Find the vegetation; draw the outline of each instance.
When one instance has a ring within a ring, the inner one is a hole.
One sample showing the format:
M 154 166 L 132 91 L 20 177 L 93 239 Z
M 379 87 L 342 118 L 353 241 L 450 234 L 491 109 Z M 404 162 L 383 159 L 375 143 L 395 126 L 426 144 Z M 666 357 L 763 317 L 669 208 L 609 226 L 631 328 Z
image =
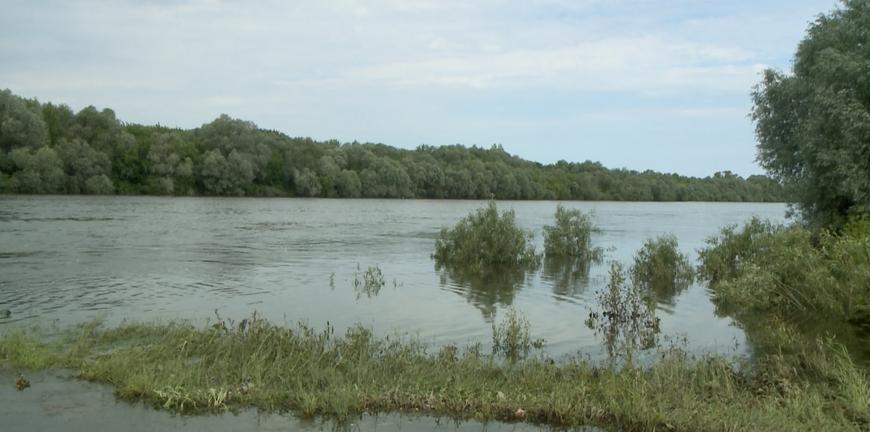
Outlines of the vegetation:
M 587 326 L 603 336 L 608 355 L 612 359 L 623 358 L 630 363 L 637 351 L 650 349 L 656 347 L 660 321 L 655 315 L 655 308 L 636 284 L 627 283 L 622 266 L 617 262 L 612 262 L 609 274 L 609 280 L 607 286 L 597 294 L 600 311 L 591 311 L 586 321 Z
M 867 82 L 870 47 L 866 30 L 870 25 L 870 4 L 865 0 L 844 0 L 841 8 L 829 14 L 820 16 L 811 26 L 796 52 L 791 75 L 768 69 L 762 82 L 753 92 L 754 104 L 753 117 L 759 144 L 758 159 L 772 176 L 787 186 L 804 218 L 817 227 L 840 226 L 850 217 L 870 215 L 870 86 Z
M 458 268 L 471 273 L 486 272 L 506 267 L 537 267 L 540 263 L 540 256 L 536 254 L 534 246 L 530 241 L 531 236 L 516 225 L 514 211 L 510 210 L 499 213 L 495 200 L 490 200 L 486 207 L 478 209 L 461 220 L 451 229 L 442 229 L 435 243 L 435 251 L 433 255 L 437 265 Z
M 602 368 L 580 358 L 557 363 L 541 356 L 510 363 L 498 362 L 494 355 L 483 355 L 478 346 L 460 348 L 450 345 L 432 352 L 419 342 L 377 338 L 364 328 L 351 328 L 343 335 L 335 335 L 331 328 L 319 333 L 304 325 L 293 328 L 276 326 L 255 317 L 235 325 L 197 327 L 181 321 L 164 324 L 127 324 L 108 329 L 90 322 L 52 338 L 35 331 L 6 328 L 0 336 L 0 360 L 16 368 L 72 367 L 85 379 L 113 384 L 118 397 L 141 401 L 178 412 L 210 412 L 254 407 L 279 411 L 290 410 L 301 416 L 326 416 L 346 419 L 364 412 L 398 411 L 483 420 L 525 421 L 566 427 L 592 424 L 627 431 L 669 430 L 678 431 L 771 431 L 794 430 L 860 431 L 867 425 L 868 378 L 834 343 L 822 341 L 819 349 L 803 353 L 801 364 L 825 365 L 823 380 L 794 373 L 796 364 L 774 355 L 760 368 L 736 368 L 731 362 L 713 356 L 697 359 L 675 350 L 662 351 L 659 361 L 645 368 L 631 363 Z
M 644 290 L 655 294 L 659 300 L 672 299 L 678 294 L 686 289 L 694 281 L 694 271 L 686 256 L 679 252 L 677 239 L 672 234 L 646 240 L 641 248 L 634 257 L 634 262 L 630 270 L 630 276 L 632 284 Z
M 591 234 L 598 231 L 590 216 L 577 209 L 567 209 L 559 203 L 555 215 L 555 226 L 544 226 L 545 254 L 548 258 L 557 257 L 575 259 L 585 263 L 594 262 L 600 262 L 603 258 L 603 249 L 599 247 L 593 247 L 591 243 Z
M 815 332 L 820 324 L 836 321 L 870 326 L 870 220 L 852 221 L 842 232 L 822 231 L 815 237 L 811 231 L 800 226 L 780 227 L 753 220 L 742 228 L 728 227 L 718 236 L 708 241 L 709 246 L 700 252 L 700 275 L 711 282 L 715 300 L 723 310 L 746 320 L 758 321 L 758 317 L 794 324 L 800 332 Z
M 456 145 L 437 147 L 423 145 L 410 151 L 379 144 L 333 141 L 317 142 L 307 138 L 294 138 L 224 115 L 198 128 L 187 130 L 122 123 L 112 110 L 87 107 L 76 113 L 68 107 L 19 97 L 6 90 L 0 92 L 0 193 L 109 193 L 132 194 L 398 198 L 525 199 L 659 201 L 784 201 L 780 185 L 765 176 L 740 177 L 726 171 L 704 178 L 606 168 L 595 162 L 570 163 L 565 161 L 544 165 L 514 157 L 498 146 L 485 148 Z
M 354 275 L 354 288 L 357 296 L 357 300 L 364 294 L 368 298 L 378 295 L 386 283 L 381 269 L 377 266 L 369 266 L 364 272 L 360 273 L 360 268 L 357 264 L 357 269 Z
M 545 342 L 543 339 L 532 339 L 528 320 L 514 309 L 509 308 L 504 319 L 498 326 L 494 322 L 492 326 L 493 355 L 502 355 L 508 360 L 513 362 L 527 357 L 532 348 L 541 349 Z

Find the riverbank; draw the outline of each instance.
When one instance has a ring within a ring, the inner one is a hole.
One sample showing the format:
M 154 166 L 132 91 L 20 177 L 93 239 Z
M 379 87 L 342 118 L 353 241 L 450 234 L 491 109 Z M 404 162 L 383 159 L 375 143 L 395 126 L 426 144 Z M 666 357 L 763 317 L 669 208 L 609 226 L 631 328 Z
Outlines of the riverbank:
M 290 411 L 303 418 L 319 417 L 341 419 L 365 413 L 402 412 L 465 419 L 525 422 L 559 426 L 596 425 L 630 431 L 665 430 L 753 431 L 810 430 L 860 430 L 868 424 L 867 412 L 861 409 L 869 383 L 866 375 L 831 341 L 820 342 L 817 349 L 804 352 L 799 361 L 828 369 L 824 380 L 811 379 L 797 367 L 795 357 L 768 356 L 752 365 L 739 365 L 717 357 L 693 357 L 675 349 L 661 350 L 659 360 L 648 366 L 625 364 L 599 365 L 579 358 L 556 363 L 541 353 L 513 362 L 481 351 L 480 346 L 449 346 L 433 352 L 417 341 L 374 337 L 371 332 L 358 326 L 339 336 L 331 330 L 317 331 L 302 325 L 293 328 L 278 326 L 256 317 L 236 323 L 224 322 L 201 328 L 185 322 L 126 324 L 110 329 L 93 322 L 49 336 L 38 330 L 7 329 L 0 338 L 0 360 L 21 371 L 68 367 L 85 380 L 112 384 L 118 397 L 185 413 L 216 412 L 254 407 L 267 411 Z

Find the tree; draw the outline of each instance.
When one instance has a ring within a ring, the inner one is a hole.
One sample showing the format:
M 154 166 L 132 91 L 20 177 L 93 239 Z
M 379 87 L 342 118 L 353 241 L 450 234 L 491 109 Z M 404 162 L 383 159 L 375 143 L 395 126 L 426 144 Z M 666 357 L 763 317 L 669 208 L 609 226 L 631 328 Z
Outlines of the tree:
M 786 185 L 804 219 L 814 225 L 839 227 L 850 216 L 870 215 L 870 65 L 870 3 L 865 0 L 844 0 L 841 8 L 819 18 L 811 24 L 806 36 L 798 46 L 791 75 L 772 70 L 765 71 L 762 82 L 754 89 L 752 118 L 755 122 L 758 141 L 758 160 L 773 177 Z
M 37 149 L 48 144 L 49 140 L 49 131 L 42 117 L 42 112 L 32 110 L 22 98 L 14 95 L 8 90 L 2 90 L 0 94 L 0 152 L 8 152 L 17 148 L 26 147 Z

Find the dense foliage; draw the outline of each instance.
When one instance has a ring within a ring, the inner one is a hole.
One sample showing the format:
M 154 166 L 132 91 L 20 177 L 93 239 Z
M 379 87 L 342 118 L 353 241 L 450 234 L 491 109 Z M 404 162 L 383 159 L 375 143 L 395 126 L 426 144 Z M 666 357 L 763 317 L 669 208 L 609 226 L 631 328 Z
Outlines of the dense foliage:
M 783 227 L 762 223 L 754 220 L 739 230 L 734 227 L 725 228 L 720 235 L 709 240 L 708 247 L 700 251 L 700 275 L 711 281 L 715 299 L 729 309 L 752 315 L 776 315 L 789 319 L 805 320 L 815 316 L 815 322 L 835 320 L 870 325 L 870 221 L 856 221 L 849 223 L 841 233 L 823 231 L 816 235 L 801 226 Z
M 596 162 L 541 164 L 511 156 L 499 146 L 484 148 L 455 145 L 436 147 L 422 145 L 414 150 L 398 149 L 381 144 L 341 143 L 334 141 L 317 142 L 307 138 L 292 138 L 279 132 L 259 129 L 255 124 L 224 115 L 194 130 L 126 124 L 118 120 L 112 110 L 89 107 L 75 113 L 69 107 L 20 98 L 8 91 L 0 91 L 0 193 L 111 193 L 132 194 L 408 198 L 544 199 L 662 201 L 783 201 L 780 185 L 762 175 L 744 179 L 727 171 L 702 179 L 648 171 L 640 172 L 605 168 Z
M 555 225 L 544 227 L 544 243 L 545 255 L 549 258 L 553 257 L 570 258 L 585 262 L 599 262 L 603 257 L 603 250 L 599 247 L 593 247 L 591 241 L 591 234 L 598 231 L 590 216 L 577 209 L 566 209 L 563 205 L 559 204 L 554 215 Z
M 536 267 L 540 262 L 540 256 L 536 254 L 534 246 L 531 242 L 531 235 L 517 226 L 513 209 L 499 213 L 494 200 L 490 200 L 487 206 L 476 210 L 461 220 L 451 229 L 443 228 L 436 240 L 433 257 L 437 265 L 462 269 L 473 273 L 522 267 Z
M 754 108 L 752 116 L 755 121 L 759 147 L 758 159 L 768 172 L 788 187 L 805 219 L 817 226 L 840 226 L 848 217 L 870 214 L 870 77 L 870 2 L 863 0 L 845 0 L 841 9 L 819 17 L 811 26 L 796 52 L 792 75 L 770 70 L 766 71 L 762 83 L 754 90 Z

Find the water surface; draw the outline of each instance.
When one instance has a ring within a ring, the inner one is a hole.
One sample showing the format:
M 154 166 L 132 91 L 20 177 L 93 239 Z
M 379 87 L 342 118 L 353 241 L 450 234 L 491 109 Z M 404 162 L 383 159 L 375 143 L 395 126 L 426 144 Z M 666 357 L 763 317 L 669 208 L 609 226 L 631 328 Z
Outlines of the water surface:
M 544 265 L 540 271 L 505 273 L 492 280 L 469 279 L 454 273 L 436 270 L 431 258 L 436 234 L 486 202 L 478 201 L 270 199 L 46 196 L 0 196 L 0 309 L 11 309 L 11 317 L 0 319 L 0 326 L 36 320 L 69 324 L 100 316 L 113 324 L 123 320 L 192 319 L 204 322 L 217 312 L 223 317 L 240 319 L 255 311 L 276 323 L 304 321 L 318 328 L 329 322 L 339 329 L 358 323 L 372 328 L 379 334 L 404 334 L 433 344 L 490 342 L 492 320 L 498 320 L 509 306 L 519 310 L 531 321 L 533 336 L 545 338 L 551 355 L 579 354 L 601 356 L 600 340 L 584 324 L 597 290 L 604 286 L 608 265 L 593 266 L 588 275 L 574 274 L 557 265 Z M 627 264 L 645 239 L 667 233 L 675 234 L 683 251 L 694 261 L 705 240 L 725 225 L 745 222 L 753 216 L 783 221 L 784 204 L 569 202 L 564 205 L 590 212 L 601 231 L 592 242 L 607 249 L 606 258 Z M 659 309 L 664 335 L 685 338 L 691 351 L 739 353 L 746 342 L 742 333 L 729 319 L 716 316 L 705 287 L 697 284 L 673 298 L 660 299 Z M 551 223 L 557 202 L 499 202 L 500 209 L 515 209 L 519 225 L 535 233 L 535 243 L 542 248 L 542 226 Z M 387 283 L 378 293 L 358 292 L 353 284 L 357 273 L 378 265 Z

